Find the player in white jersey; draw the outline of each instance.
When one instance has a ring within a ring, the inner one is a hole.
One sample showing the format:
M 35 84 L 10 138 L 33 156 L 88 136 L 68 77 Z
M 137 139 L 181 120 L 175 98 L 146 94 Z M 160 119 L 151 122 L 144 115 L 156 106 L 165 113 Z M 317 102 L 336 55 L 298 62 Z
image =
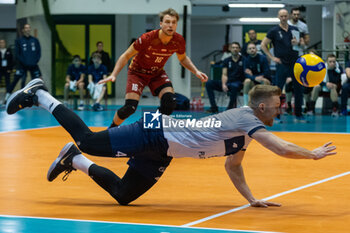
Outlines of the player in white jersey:
M 245 150 L 252 139 L 256 140 L 265 147 L 279 155 L 287 158 L 304 159 L 321 159 L 329 155 L 333 155 L 336 148 L 328 143 L 311 151 L 284 140 L 267 131 L 265 125 L 272 126 L 273 120 L 279 112 L 281 90 L 277 86 L 257 85 L 250 91 L 249 107 L 231 110 L 205 118 L 183 121 L 166 116 L 162 116 L 158 111 L 151 114 L 152 119 L 148 122 L 147 116 L 133 124 L 112 128 L 98 132 L 92 132 L 77 115 L 49 94 L 41 79 L 35 79 L 28 83 L 27 86 L 11 95 L 7 103 L 6 109 L 8 114 L 13 114 L 23 108 L 37 105 L 49 111 L 74 139 L 79 149 L 72 143 L 68 143 L 61 151 L 58 157 L 51 166 L 47 175 L 48 181 L 53 181 L 60 173 L 64 172 L 63 181 L 72 170 L 80 170 L 88 175 L 122 205 L 126 205 L 140 196 L 152 187 L 159 179 L 173 158 L 182 157 L 188 157 L 207 158 L 215 156 L 227 156 L 225 167 L 228 174 L 237 189 L 249 202 L 254 207 L 280 206 L 280 204 L 257 199 L 252 194 L 245 181 L 241 164 L 244 156 Z M 128 162 L 129 168 L 121 179 L 109 169 L 97 165 L 83 155 L 80 150 L 91 155 L 107 157 L 130 157 Z M 158 126 L 147 130 L 148 125 Z

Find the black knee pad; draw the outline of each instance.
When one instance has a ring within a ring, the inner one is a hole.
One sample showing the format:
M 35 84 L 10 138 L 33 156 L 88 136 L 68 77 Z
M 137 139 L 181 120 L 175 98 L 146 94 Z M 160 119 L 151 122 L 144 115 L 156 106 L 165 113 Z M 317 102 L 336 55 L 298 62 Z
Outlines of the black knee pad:
M 286 92 L 292 92 L 293 90 L 293 82 L 290 82 L 286 84 L 285 89 Z
M 168 93 L 164 93 L 161 98 L 160 111 L 161 113 L 166 115 L 170 115 L 176 107 L 176 98 L 174 94 L 170 92 L 166 92 Z
M 119 109 L 117 113 L 118 113 L 119 118 L 123 120 L 127 118 L 135 112 L 137 108 L 139 100 L 126 99 L 125 101 L 125 105 Z

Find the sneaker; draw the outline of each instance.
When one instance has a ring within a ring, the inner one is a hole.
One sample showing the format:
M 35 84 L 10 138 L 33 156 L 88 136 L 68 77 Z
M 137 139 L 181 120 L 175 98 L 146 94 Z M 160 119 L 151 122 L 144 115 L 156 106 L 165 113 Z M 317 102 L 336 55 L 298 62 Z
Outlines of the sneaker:
M 308 116 L 314 116 L 314 112 L 311 110 L 312 111 L 307 111 L 306 114 Z
M 45 88 L 44 83 L 42 79 L 37 78 L 32 80 L 23 88 L 17 91 L 11 95 L 10 96 L 7 102 L 6 109 L 8 114 L 13 114 L 22 109 L 27 107 L 31 107 L 34 105 L 38 106 L 38 99 L 36 95 L 35 94 L 37 90 L 41 89 L 47 91 L 48 91 L 46 87 Z
M 206 113 L 215 114 L 219 112 L 217 107 L 215 108 L 212 107 L 205 111 Z
M 293 112 L 292 108 L 288 107 L 285 112 L 284 114 L 287 115 L 293 115 Z
M 281 124 L 284 122 L 280 119 L 282 118 L 276 118 L 278 117 L 274 118 L 274 124 Z
M 99 104 L 98 103 L 96 110 L 97 111 L 103 111 L 104 110 L 103 106 L 102 106 Z
M 295 123 L 307 123 L 311 122 L 309 121 L 302 115 L 300 116 L 296 116 L 294 120 Z
M 331 115 L 331 116 L 337 118 L 335 117 L 339 117 L 339 115 L 338 111 L 333 111 Z
M 63 181 L 67 180 L 68 176 L 73 170 L 77 170 L 72 166 L 73 161 L 73 157 L 79 154 L 81 154 L 80 150 L 71 142 L 65 145 L 59 154 L 57 158 L 52 164 L 49 169 L 47 175 L 47 181 L 52 182 L 57 176 L 63 172 L 65 172 L 65 174 L 62 178 Z
M 84 104 L 80 104 L 77 109 L 80 111 L 83 111 L 85 108 Z
M 347 109 L 345 109 L 341 111 L 340 115 L 343 116 L 347 116 L 348 114 Z

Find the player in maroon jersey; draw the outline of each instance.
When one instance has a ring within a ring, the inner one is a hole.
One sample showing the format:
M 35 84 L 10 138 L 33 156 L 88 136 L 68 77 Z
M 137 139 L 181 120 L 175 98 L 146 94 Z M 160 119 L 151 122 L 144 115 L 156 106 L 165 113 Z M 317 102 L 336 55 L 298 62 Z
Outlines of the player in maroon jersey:
M 118 74 L 127 63 L 129 59 L 133 57 L 132 61 L 129 67 L 127 81 L 126 93 L 124 106 L 117 111 L 114 117 L 111 127 L 118 126 L 127 118 L 136 111 L 137 106 L 144 87 L 148 85 L 153 95 L 159 97 L 160 101 L 160 112 L 169 116 L 176 106 L 176 101 L 172 84 L 163 68 L 166 62 L 171 55 L 175 52 L 182 66 L 183 66 L 197 76 L 202 82 L 206 82 L 208 79 L 207 75 L 197 69 L 185 52 L 186 43 L 184 39 L 180 34 L 176 33 L 177 24 L 179 17 L 178 13 L 174 10 L 170 8 L 160 13 L 160 29 L 151 31 L 142 35 L 120 56 L 111 75 L 99 83 L 104 83 L 110 81 L 114 82 Z

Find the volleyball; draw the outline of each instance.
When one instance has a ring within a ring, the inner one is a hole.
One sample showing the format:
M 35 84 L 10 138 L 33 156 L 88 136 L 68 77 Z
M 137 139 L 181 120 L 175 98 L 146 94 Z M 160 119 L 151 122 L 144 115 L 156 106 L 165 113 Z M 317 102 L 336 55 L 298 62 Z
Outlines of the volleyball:
M 312 54 L 306 54 L 298 58 L 294 66 L 294 75 L 297 81 L 302 85 L 306 87 L 313 87 L 319 85 L 323 80 L 326 74 L 326 67 L 324 62 L 319 56 Z

